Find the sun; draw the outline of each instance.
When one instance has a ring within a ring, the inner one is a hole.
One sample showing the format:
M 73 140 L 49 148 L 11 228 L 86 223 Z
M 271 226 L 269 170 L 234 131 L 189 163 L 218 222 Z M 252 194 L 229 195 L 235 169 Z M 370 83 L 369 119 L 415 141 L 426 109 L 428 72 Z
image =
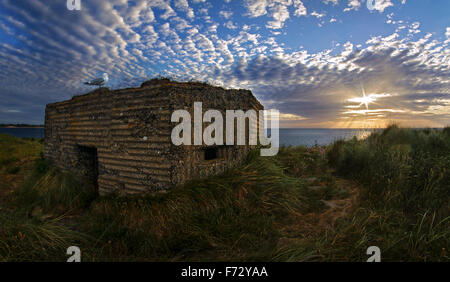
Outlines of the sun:
M 368 105 L 376 101 L 376 98 L 373 97 L 373 95 L 366 95 L 364 87 L 363 87 L 361 83 L 361 89 L 363 96 L 361 97 L 357 97 L 349 99 L 348 100 L 348 101 L 358 103 L 360 103 L 359 107 L 362 107 L 360 106 L 365 105 L 366 110 L 368 110 Z
M 368 110 L 368 106 L 375 101 L 375 99 L 369 96 L 365 96 L 351 99 L 349 99 L 353 102 L 359 102 L 360 104 L 359 106 L 365 105 L 366 110 Z
M 376 99 L 370 96 L 366 96 L 364 92 L 363 97 L 357 97 L 349 99 L 348 100 L 348 101 L 353 102 L 360 103 L 359 107 L 360 106 L 365 105 L 366 110 L 368 110 L 368 105 L 376 101 Z

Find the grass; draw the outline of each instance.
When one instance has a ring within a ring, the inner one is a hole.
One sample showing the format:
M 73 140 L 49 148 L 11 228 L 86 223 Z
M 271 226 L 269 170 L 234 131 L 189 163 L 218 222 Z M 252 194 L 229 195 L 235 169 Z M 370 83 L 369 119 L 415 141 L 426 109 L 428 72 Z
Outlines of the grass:
M 354 139 L 348 142 L 337 142 L 331 148 L 329 154 L 330 163 L 335 167 L 340 175 L 353 178 L 364 184 L 366 195 L 371 205 L 376 208 L 392 208 L 401 210 L 408 215 L 417 213 L 434 212 L 441 214 L 448 214 L 449 210 L 450 166 L 450 135 L 448 131 L 403 129 L 396 126 L 391 126 L 382 132 L 372 134 L 367 140 L 361 141 Z
M 3 208 L 0 209 L 0 261 L 64 261 L 68 258 L 65 254 L 68 247 L 73 245 L 77 245 L 81 242 L 87 240 L 86 236 L 71 229 L 62 223 L 62 218 L 57 218 L 42 220 L 19 213 L 6 210 Z
M 37 158 L 42 151 L 43 141 L 36 139 L 15 138 L 7 134 L 0 134 L 0 202 L 4 195 L 9 193 L 18 187 L 30 169 L 33 165 L 33 161 Z
M 67 172 L 61 172 L 39 157 L 43 142 L 0 136 L 0 142 L 21 148 L 22 152 L 30 152 L 12 156 L 28 164 L 27 177 L 0 201 L 0 261 L 64 261 L 66 248 L 73 245 L 81 247 L 83 261 L 366 261 L 366 248 L 373 245 L 380 247 L 383 260 L 404 261 L 448 261 L 449 219 L 449 130 L 414 130 L 391 127 L 382 132 L 373 134 L 366 140 L 339 141 L 328 147 L 296 147 L 282 148 L 276 157 L 260 157 L 256 151 L 251 153 L 246 163 L 221 175 L 202 180 L 196 180 L 172 189 L 166 194 L 120 197 L 113 195 L 98 198 L 91 184 Z M 3 166 L 3 170 L 6 175 L 9 166 Z M 1 153 L 0 159 L 9 159 Z
M 377 244 L 384 252 L 385 260 L 399 260 L 430 261 L 449 260 L 448 249 L 450 241 L 450 131 L 448 127 L 443 130 L 434 130 L 430 129 L 420 130 L 406 129 L 393 125 L 381 132 L 374 133 L 365 140 L 338 141 L 329 148 L 328 157 L 330 163 L 342 177 L 356 179 L 361 185 L 361 209 L 355 216 L 366 221 L 355 226 L 365 227 L 357 232 L 357 236 L 361 238 L 379 238 Z M 337 240 L 342 241 L 351 240 L 347 234 Z M 349 222 L 343 222 L 342 227 L 348 226 Z
M 35 139 L 31 138 L 16 138 L 10 135 L 0 133 L 0 171 L 4 172 L 12 167 L 15 167 L 20 164 L 20 162 L 30 158 L 36 158 L 42 150 L 42 140 Z
M 50 166 L 52 165 L 41 157 L 35 161 L 34 167 L 27 179 L 13 192 L 10 202 L 24 211 L 31 213 L 52 213 L 59 215 L 66 213 L 73 213 L 80 212 L 84 209 L 89 207 L 91 201 L 96 197 L 96 193 L 94 185 L 82 181 L 72 173 L 59 171 L 57 168 Z

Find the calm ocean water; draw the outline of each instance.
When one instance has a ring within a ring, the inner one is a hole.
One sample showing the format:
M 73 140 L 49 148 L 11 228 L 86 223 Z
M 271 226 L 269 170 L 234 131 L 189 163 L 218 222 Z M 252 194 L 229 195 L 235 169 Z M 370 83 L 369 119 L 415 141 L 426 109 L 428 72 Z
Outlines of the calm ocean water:
M 0 133 L 4 133 L 12 135 L 16 137 L 25 138 L 44 138 L 44 128 L 1 128 L 0 126 Z
M 328 145 L 339 139 L 343 139 L 347 140 L 352 138 L 355 136 L 359 139 L 365 138 L 377 129 L 311 129 L 300 128 L 302 129 L 285 128 L 279 130 L 280 142 L 280 146 L 295 146 L 302 145 L 306 146 L 323 145 Z
M 285 146 L 292 146 L 303 145 L 307 146 L 322 145 L 327 145 L 339 139 L 351 139 L 354 135 L 358 138 L 364 138 L 374 131 L 373 129 L 280 129 L 280 145 Z M 25 138 L 23 137 L 34 138 L 44 138 L 44 128 L 0 128 L 0 133 L 6 133 L 18 137 Z

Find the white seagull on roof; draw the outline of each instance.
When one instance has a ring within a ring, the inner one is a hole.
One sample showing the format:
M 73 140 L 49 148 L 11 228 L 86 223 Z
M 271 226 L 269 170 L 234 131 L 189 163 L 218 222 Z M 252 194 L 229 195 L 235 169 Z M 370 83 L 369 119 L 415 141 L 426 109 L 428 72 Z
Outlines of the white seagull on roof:
M 93 85 L 101 87 L 102 86 L 109 80 L 108 74 L 107 73 L 103 73 L 103 76 L 101 78 L 97 78 L 93 80 L 86 82 L 83 84 L 89 85 Z

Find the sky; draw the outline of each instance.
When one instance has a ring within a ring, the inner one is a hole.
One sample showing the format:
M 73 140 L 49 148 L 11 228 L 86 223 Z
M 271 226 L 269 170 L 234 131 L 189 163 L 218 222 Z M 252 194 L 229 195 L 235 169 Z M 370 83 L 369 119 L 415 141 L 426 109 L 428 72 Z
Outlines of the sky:
M 197 80 L 228 88 L 249 88 L 266 108 L 280 110 L 280 127 L 339 128 L 362 128 L 383 127 L 394 122 L 406 127 L 443 127 L 450 124 L 450 0 L 367 0 L 303 0 L 174 0 L 170 1 L 152 0 L 80 0 L 81 10 L 68 10 L 67 0 L 0 0 L 0 123 L 20 123 L 43 124 L 46 104 L 69 99 L 92 90 L 84 82 L 108 73 L 110 78 L 107 87 L 114 89 L 139 86 L 143 82 L 154 77 L 163 76 L 182 81 Z

